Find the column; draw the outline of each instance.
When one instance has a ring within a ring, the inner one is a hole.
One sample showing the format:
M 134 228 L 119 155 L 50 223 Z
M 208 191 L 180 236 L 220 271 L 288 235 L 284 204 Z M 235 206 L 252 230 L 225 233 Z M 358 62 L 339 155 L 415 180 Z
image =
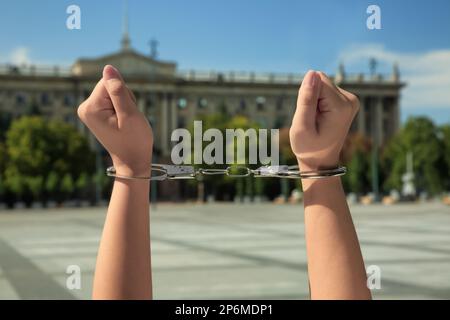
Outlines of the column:
M 147 118 L 147 114 L 145 106 L 145 93 L 146 92 L 142 91 L 138 93 L 139 98 L 137 100 L 137 106 L 140 112 L 142 112 Z
M 381 96 L 380 96 L 376 98 L 375 107 L 375 137 L 375 141 L 378 146 L 380 146 L 383 142 L 384 137 L 383 118 L 384 109 L 383 108 L 383 100 Z
M 169 132 L 168 123 L 168 98 L 166 93 L 162 93 L 161 95 L 162 103 L 161 117 L 160 121 L 161 125 L 161 151 L 163 155 L 164 156 L 168 154 L 169 153 L 168 148 L 168 130 Z
M 170 134 L 171 136 L 172 131 L 176 129 L 178 124 L 177 118 L 178 118 L 177 100 L 175 96 L 173 94 L 170 102 L 171 116 L 171 129 Z M 170 136 L 168 137 L 170 138 Z
M 361 96 L 359 97 L 360 103 L 360 109 L 357 116 L 358 126 L 358 132 L 362 134 L 364 136 L 366 135 L 365 114 L 366 108 L 365 101 L 366 103 L 365 96 Z
M 399 97 L 396 97 L 395 100 L 393 107 L 394 119 L 393 130 L 393 134 L 394 134 L 399 130 L 400 124 L 400 114 L 399 101 Z

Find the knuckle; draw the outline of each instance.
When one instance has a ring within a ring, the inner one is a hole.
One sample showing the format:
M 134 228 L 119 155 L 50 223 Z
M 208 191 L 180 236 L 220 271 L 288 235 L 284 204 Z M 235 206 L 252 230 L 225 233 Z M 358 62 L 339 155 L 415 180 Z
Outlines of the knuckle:
M 112 79 L 108 81 L 109 93 L 113 95 L 118 96 L 122 95 L 125 89 L 125 86 L 123 82 L 118 79 Z
M 352 107 L 355 112 L 358 112 L 360 107 L 360 102 L 358 98 L 355 94 L 349 93 L 349 100 L 352 106 Z
M 322 71 L 317 71 L 317 72 L 321 78 L 327 78 L 327 75 Z
M 94 114 L 91 102 L 88 101 L 90 100 L 85 100 L 87 101 L 82 102 L 78 108 L 77 111 L 78 116 L 85 124 L 91 117 L 92 119 L 93 112 Z
M 308 106 L 312 105 L 315 101 L 314 100 L 314 94 L 313 90 L 306 88 L 300 88 L 297 99 L 297 104 L 299 105 Z
M 295 124 L 297 125 L 292 125 L 289 130 L 289 134 L 290 140 L 294 140 L 303 135 L 308 131 L 306 126 L 303 124 Z
M 298 104 L 302 106 L 310 106 L 314 103 L 314 99 L 312 94 L 308 93 L 304 93 L 301 95 L 299 95 L 298 100 Z
M 77 110 L 77 114 L 79 118 L 84 122 L 87 117 L 87 105 L 85 100 L 84 102 L 80 104 Z

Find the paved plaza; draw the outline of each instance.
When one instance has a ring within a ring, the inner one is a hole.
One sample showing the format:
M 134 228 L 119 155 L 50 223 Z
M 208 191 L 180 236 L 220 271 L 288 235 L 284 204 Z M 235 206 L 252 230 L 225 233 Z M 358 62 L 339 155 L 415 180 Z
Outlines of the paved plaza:
M 302 205 L 246 204 L 241 205 L 227 204 L 161 204 L 151 215 L 153 273 L 154 277 L 154 297 L 161 299 L 308 299 L 308 293 Z M 0 211 L 0 299 L 90 299 L 95 260 L 106 209 L 102 208 L 62 209 Z M 352 212 L 360 239 L 366 265 L 379 265 L 381 272 L 381 289 L 372 291 L 375 299 L 450 299 L 450 208 L 438 203 L 418 204 L 352 206 Z M 78 265 L 81 269 L 82 286 L 80 290 L 67 290 L 66 285 L 66 270 L 69 265 Z

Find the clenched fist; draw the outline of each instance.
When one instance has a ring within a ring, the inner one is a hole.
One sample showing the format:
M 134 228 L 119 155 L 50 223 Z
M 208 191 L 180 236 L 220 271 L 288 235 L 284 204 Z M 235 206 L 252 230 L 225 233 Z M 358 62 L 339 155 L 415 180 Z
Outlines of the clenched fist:
M 80 118 L 110 154 L 115 168 L 118 175 L 135 176 L 148 176 L 150 173 L 150 167 L 152 154 L 153 138 L 151 127 L 143 114 L 138 111 L 134 96 L 125 84 L 118 70 L 108 65 L 104 67 L 102 79 L 97 84 L 89 98 L 80 105 L 78 109 L 78 114 Z
M 338 164 L 340 152 L 353 119 L 359 110 L 359 101 L 355 95 L 337 87 L 325 74 L 321 72 L 309 71 L 305 76 L 299 91 L 296 111 L 294 115 L 290 130 L 290 139 L 291 147 L 298 160 L 300 169 L 304 171 L 331 168 L 335 168 Z

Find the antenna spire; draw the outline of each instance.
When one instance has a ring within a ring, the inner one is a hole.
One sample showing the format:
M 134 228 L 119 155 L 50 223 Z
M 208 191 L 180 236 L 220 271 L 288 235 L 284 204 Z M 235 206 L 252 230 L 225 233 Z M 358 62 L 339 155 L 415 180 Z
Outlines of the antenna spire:
M 128 0 L 124 0 L 123 17 L 123 25 L 121 45 L 123 51 L 131 50 L 130 49 L 130 42 L 129 33 L 128 4 Z

